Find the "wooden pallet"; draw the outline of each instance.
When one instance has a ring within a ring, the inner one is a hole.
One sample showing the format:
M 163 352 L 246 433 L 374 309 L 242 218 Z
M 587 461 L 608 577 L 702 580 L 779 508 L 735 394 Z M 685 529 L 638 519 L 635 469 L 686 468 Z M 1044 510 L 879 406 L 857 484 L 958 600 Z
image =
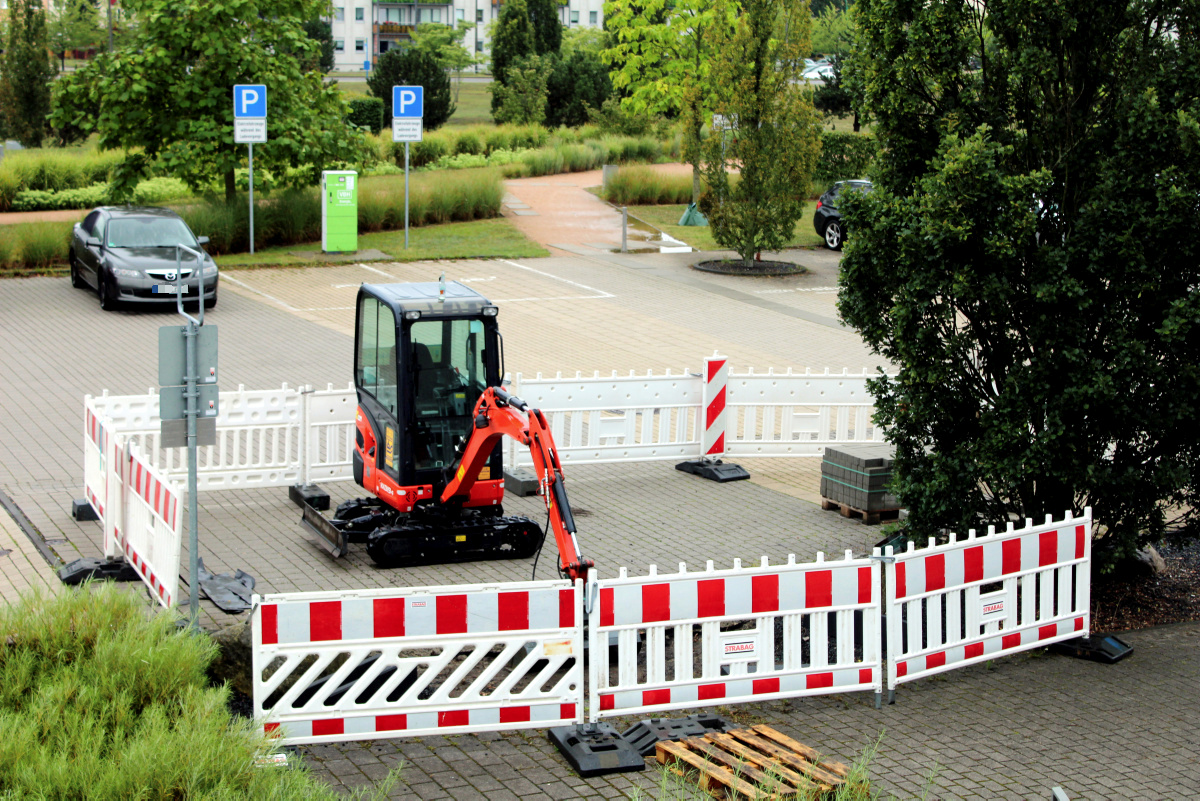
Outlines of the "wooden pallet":
M 732 730 L 726 733 L 710 732 L 702 738 L 694 737 L 676 741 L 661 741 L 656 746 L 657 761 L 681 776 L 695 776 L 700 788 L 719 798 L 778 799 L 795 798 L 802 792 L 807 795 L 823 795 L 843 784 L 850 769 L 840 762 L 823 761 L 815 750 L 790 738 L 767 725 L 756 725 L 751 728 Z
M 843 517 L 860 519 L 863 524 L 875 525 L 883 521 L 890 521 L 898 519 L 900 509 L 895 509 L 868 511 L 849 506 L 823 497 L 821 505 L 823 510 L 839 510 Z

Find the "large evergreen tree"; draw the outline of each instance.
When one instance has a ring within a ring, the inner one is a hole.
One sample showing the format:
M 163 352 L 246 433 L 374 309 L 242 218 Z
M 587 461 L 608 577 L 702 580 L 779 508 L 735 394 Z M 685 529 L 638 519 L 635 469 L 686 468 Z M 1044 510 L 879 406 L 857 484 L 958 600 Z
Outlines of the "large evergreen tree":
M 51 96 L 51 84 L 55 71 L 49 48 L 46 14 L 40 0 L 10 0 L 6 28 L 3 37 L 5 48 L 0 64 L 0 113 L 6 117 L 9 132 L 23 147 L 40 147 L 47 132 L 47 118 L 50 112 Z
M 510 66 L 532 55 L 536 55 L 533 27 L 525 0 L 508 0 L 504 5 L 493 32 L 490 51 L 493 80 L 502 85 L 506 83 Z M 500 102 L 493 91 L 491 107 L 493 115 L 497 112 Z
M 562 6 L 557 0 L 525 0 L 533 31 L 534 41 L 534 50 L 537 55 L 545 56 L 558 54 L 561 46 L 562 36 L 562 25 L 560 17 Z
M 900 376 L 873 381 L 879 423 L 896 446 L 897 492 L 911 512 L 908 525 L 921 537 L 945 526 L 960 529 L 1093 507 L 1097 528 L 1096 555 L 1110 564 L 1165 533 L 1195 534 L 1200 497 L 1200 365 L 1200 1 L 989 0 L 985 2 L 858 0 L 856 49 L 847 70 L 872 117 L 882 151 L 874 172 L 875 191 L 844 203 L 850 235 L 842 268 L 840 311 L 874 349 L 897 364 Z
M 455 111 L 450 78 L 432 54 L 423 50 L 413 49 L 409 50 L 390 50 L 381 55 L 367 82 L 368 93 L 383 100 L 385 125 L 390 127 L 393 114 L 392 107 L 392 90 L 394 86 L 420 86 L 424 87 L 423 112 L 423 129 L 433 130 L 443 125 Z

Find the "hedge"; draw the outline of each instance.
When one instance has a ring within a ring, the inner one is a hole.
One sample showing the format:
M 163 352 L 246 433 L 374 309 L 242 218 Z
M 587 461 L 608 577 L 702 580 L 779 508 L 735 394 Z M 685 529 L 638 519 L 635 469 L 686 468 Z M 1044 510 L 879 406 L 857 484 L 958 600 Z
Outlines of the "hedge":
M 822 151 L 813 177 L 814 183 L 825 188 L 832 182 L 863 177 L 873 162 L 878 152 L 878 142 L 873 135 L 827 131 L 822 134 Z
M 369 129 L 372 134 L 379 134 L 383 126 L 384 103 L 382 99 L 373 97 L 355 98 L 349 102 L 350 112 L 346 120 L 357 126 Z

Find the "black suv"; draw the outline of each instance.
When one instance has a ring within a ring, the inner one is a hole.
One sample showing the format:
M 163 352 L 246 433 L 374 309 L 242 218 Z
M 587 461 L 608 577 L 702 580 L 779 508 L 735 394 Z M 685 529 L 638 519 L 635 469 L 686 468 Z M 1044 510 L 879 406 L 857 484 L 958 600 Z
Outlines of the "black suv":
M 870 192 L 874 186 L 869 180 L 848 180 L 837 182 L 819 198 L 813 221 L 815 231 L 824 238 L 827 247 L 834 250 L 842 249 L 846 234 L 845 224 L 837 207 L 837 200 L 842 193 L 848 191 Z

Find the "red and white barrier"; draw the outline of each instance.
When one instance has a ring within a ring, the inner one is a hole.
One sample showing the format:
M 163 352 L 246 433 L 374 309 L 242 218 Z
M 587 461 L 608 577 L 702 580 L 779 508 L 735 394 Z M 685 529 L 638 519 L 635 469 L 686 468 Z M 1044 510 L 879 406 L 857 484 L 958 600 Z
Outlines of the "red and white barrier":
M 596 606 L 589 618 L 591 644 L 615 642 L 615 648 L 590 648 L 590 719 L 780 698 L 882 689 L 882 667 L 879 640 L 881 608 L 878 561 L 852 558 L 849 551 L 843 561 L 825 563 L 820 553 L 815 563 L 797 564 L 793 555 L 786 565 L 769 566 L 765 557 L 760 567 L 743 569 L 737 560 L 732 570 L 691 572 L 681 563 L 679 574 L 659 575 L 653 566 L 648 576 L 629 579 L 623 568 L 619 578 L 595 582 L 588 592 L 597 592 Z
M 582 583 L 562 580 L 503 584 L 255 596 L 252 616 L 254 700 L 256 714 L 267 732 L 278 732 L 284 743 L 310 743 L 546 727 L 583 722 L 583 670 Z
M 110 429 L 105 426 L 105 420 L 96 410 L 89 396 L 85 401 L 83 449 L 84 453 L 84 491 L 86 500 L 101 520 L 105 519 L 105 513 L 109 505 L 108 496 L 109 458 L 108 445 Z M 112 556 L 116 553 L 108 553 L 106 548 L 106 555 Z
M 120 489 L 118 505 L 105 521 L 107 551 L 109 530 L 116 550 L 137 571 L 161 605 L 170 608 L 177 603 L 178 596 L 183 514 L 185 503 L 183 491 L 170 482 L 162 471 L 150 466 L 136 445 L 128 444 L 123 446 L 114 445 L 115 482 Z
M 704 416 L 704 431 L 702 439 L 702 457 L 717 459 L 725 453 L 726 415 L 727 396 L 729 373 L 727 359 L 715 354 L 706 360 L 705 374 L 706 378 L 703 400 Z
M 998 532 L 990 527 L 987 536 L 977 537 L 972 530 L 965 540 L 952 534 L 950 543 L 916 550 L 912 544 L 888 564 L 885 609 L 887 615 L 888 687 L 985 660 L 1089 634 L 1090 625 L 1091 508 L 1080 517 L 1065 516 L 1063 521 L 1035 526 L 1028 519 L 1024 528 Z M 889 547 L 884 558 L 894 557 Z

